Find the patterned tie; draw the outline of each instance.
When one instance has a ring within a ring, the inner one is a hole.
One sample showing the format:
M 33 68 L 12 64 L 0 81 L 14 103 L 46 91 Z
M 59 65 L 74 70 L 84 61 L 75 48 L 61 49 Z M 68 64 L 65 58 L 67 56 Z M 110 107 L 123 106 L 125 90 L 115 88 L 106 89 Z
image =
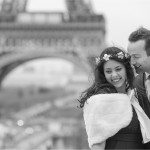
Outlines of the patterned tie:
M 146 81 L 145 86 L 146 84 L 146 89 L 149 102 L 150 102 L 150 75 L 149 75 Z

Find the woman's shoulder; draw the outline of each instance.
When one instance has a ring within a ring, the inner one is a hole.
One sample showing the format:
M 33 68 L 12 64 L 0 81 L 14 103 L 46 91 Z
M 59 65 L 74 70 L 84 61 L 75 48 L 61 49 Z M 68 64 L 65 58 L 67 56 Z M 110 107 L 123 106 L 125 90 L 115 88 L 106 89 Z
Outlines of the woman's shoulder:
M 111 103 L 115 103 L 113 102 L 117 103 L 119 102 L 120 103 L 122 101 L 129 101 L 129 98 L 127 94 L 119 93 L 99 93 L 101 94 L 96 94 L 90 97 L 87 101 L 87 102 L 92 103 L 109 103 L 107 102 Z
M 109 91 L 105 88 L 103 88 L 99 90 L 95 93 L 98 94 L 109 94 L 111 92 L 107 92 Z
M 103 86 L 97 90 L 96 93 L 97 94 L 106 94 L 117 93 L 116 89 L 113 87 Z

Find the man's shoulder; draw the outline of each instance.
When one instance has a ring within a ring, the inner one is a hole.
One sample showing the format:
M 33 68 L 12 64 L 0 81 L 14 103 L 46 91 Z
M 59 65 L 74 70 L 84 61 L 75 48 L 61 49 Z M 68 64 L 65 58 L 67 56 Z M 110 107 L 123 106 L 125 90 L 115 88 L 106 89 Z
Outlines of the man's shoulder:
M 140 88 L 140 89 L 144 87 L 144 74 L 138 74 L 135 78 L 133 82 L 134 84 L 135 89 L 136 88 Z
M 145 74 L 144 73 L 142 74 L 137 75 L 133 83 L 134 84 L 134 88 L 136 88 L 138 92 L 138 93 L 146 95 L 145 81 Z
M 140 74 L 139 74 L 135 77 L 135 81 L 142 81 L 143 83 L 144 77 L 144 73 Z

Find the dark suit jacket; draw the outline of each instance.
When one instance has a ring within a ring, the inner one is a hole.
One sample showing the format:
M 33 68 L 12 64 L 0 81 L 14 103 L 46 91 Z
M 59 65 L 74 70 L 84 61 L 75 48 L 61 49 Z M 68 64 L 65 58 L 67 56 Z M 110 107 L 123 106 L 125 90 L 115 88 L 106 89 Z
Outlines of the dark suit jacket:
M 134 87 L 136 88 L 137 92 L 138 99 L 139 103 L 143 109 L 145 113 L 146 113 L 149 118 L 150 118 L 150 103 L 147 96 L 145 86 L 145 74 L 141 74 L 137 76 L 134 81 Z M 150 142 L 146 143 L 148 144 L 143 144 L 145 145 L 145 149 L 150 149 Z
M 149 118 L 150 118 L 150 103 L 147 96 L 145 86 L 145 74 L 141 74 L 137 76 L 134 81 L 134 87 L 136 88 L 137 92 L 138 99 L 139 103 Z

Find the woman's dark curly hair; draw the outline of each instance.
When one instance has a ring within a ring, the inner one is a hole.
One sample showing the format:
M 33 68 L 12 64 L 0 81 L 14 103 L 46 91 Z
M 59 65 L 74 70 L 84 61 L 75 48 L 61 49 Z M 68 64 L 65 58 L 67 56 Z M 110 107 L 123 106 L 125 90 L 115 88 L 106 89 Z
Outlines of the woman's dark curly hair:
M 117 93 L 117 91 L 115 87 L 109 83 L 107 81 L 104 74 L 104 65 L 107 60 L 106 58 L 105 60 L 106 53 L 108 57 L 109 56 L 110 56 L 109 59 L 114 60 L 118 62 L 119 62 L 125 66 L 127 78 L 126 89 L 127 91 L 130 87 L 130 89 L 133 89 L 133 85 L 134 73 L 130 63 L 130 56 L 123 50 L 117 47 L 116 47 L 112 46 L 114 47 L 109 47 L 103 50 L 103 51 L 98 59 L 97 65 L 95 66 L 94 75 L 94 81 L 91 87 L 90 87 L 83 92 L 81 94 L 80 99 L 77 100 L 80 102 L 80 108 L 84 107 L 84 104 L 87 100 L 89 98 L 93 95 L 103 93 Z M 121 55 L 117 55 L 120 54 L 121 52 Z

